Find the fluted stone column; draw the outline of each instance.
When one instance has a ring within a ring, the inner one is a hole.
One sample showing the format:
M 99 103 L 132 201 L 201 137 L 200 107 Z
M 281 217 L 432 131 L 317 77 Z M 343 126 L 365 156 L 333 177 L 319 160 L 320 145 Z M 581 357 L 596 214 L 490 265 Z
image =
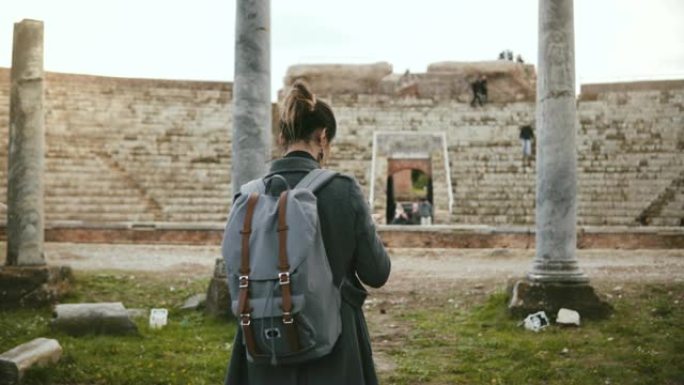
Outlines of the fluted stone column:
M 578 311 L 583 318 L 605 318 L 612 310 L 610 305 L 600 300 L 589 283 L 588 277 L 579 269 L 575 252 L 577 239 L 576 232 L 577 187 L 576 134 L 578 123 L 576 111 L 573 6 L 573 0 L 539 0 L 539 35 L 537 97 L 537 179 L 536 202 L 536 253 L 531 269 L 525 280 L 521 280 L 512 285 L 510 291 L 509 311 L 516 316 L 523 316 L 543 309 L 553 320 L 561 307 Z
M 43 73 L 43 22 L 34 20 L 24 20 L 14 25 L 14 34 L 11 78 L 10 120 L 8 162 L 7 245 L 7 265 L 13 266 L 36 265 L 45 265 L 45 260 L 43 252 L 44 233 L 43 186 L 44 146 Z
M 266 164 L 270 157 L 271 113 L 270 90 L 270 0 L 237 0 L 236 19 L 235 70 L 233 92 L 232 184 L 233 192 L 237 193 L 241 184 L 265 174 Z
M 573 0 L 539 0 L 539 29 L 537 103 L 537 123 L 538 131 L 537 154 L 536 215 L 536 255 L 529 276 L 531 280 L 548 282 L 587 282 L 588 278 L 579 270 L 575 254 L 576 244 L 577 173 L 576 146 L 576 133 L 578 125 L 576 108 L 573 9 Z

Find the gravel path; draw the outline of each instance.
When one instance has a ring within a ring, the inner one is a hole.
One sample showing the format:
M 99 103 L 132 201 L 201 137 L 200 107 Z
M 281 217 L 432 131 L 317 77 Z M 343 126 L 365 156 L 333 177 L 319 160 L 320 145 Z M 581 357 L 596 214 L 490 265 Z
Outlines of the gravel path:
M 439 286 L 453 282 L 466 282 L 498 280 L 522 276 L 530 266 L 534 254 L 534 250 L 516 249 L 390 249 L 394 269 L 387 288 L 391 290 L 410 290 L 418 283 L 432 282 Z M 70 265 L 76 270 L 123 270 L 206 275 L 211 274 L 215 258 L 220 257 L 220 247 L 213 246 L 144 245 L 48 243 L 45 248 L 48 263 Z M 664 250 L 611 250 L 577 250 L 580 266 L 593 280 L 620 281 L 676 282 L 684 280 L 684 249 Z M 5 257 L 5 243 L 0 243 L 0 259 Z

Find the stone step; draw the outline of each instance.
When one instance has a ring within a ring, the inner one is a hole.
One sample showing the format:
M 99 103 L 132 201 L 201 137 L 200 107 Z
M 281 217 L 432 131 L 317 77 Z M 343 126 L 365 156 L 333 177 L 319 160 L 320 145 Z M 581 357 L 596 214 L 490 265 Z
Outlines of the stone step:
M 127 213 L 142 212 L 146 211 L 147 206 L 143 203 L 125 204 L 97 204 L 81 203 L 76 200 L 74 200 L 73 204 L 69 204 L 47 205 L 46 210 L 51 213 L 59 213 L 68 212 L 76 214 L 79 213 Z
M 128 213 L 115 213 L 111 212 L 103 213 L 80 213 L 76 214 L 65 212 L 57 213 L 53 213 L 49 211 L 46 211 L 46 221 L 81 221 L 101 223 L 114 222 L 144 221 L 147 222 L 155 220 L 154 215 L 147 213 L 138 212 Z

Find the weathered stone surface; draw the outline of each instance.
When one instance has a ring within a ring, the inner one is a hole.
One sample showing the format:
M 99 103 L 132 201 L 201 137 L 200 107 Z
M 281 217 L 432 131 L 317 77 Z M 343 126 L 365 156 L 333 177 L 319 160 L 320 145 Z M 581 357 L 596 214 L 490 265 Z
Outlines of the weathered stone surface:
M 612 313 L 612 307 L 607 303 L 601 300 L 590 285 L 583 283 L 565 283 L 535 282 L 527 280 L 519 280 L 509 285 L 508 290 L 509 297 L 508 304 L 508 312 L 515 317 L 522 317 L 541 310 L 549 314 L 557 314 L 561 308 L 575 309 L 587 319 L 604 319 Z
M 237 194 L 241 185 L 264 174 L 270 157 L 271 130 L 270 61 L 270 0 L 238 0 L 236 10 L 235 56 L 233 136 L 232 151 L 232 178 L 233 194 Z
M 44 338 L 36 338 L 36 339 L 16 347 L 4 353 L 0 354 L 0 385 L 10 385 L 19 384 L 25 371 L 33 366 L 43 366 L 56 363 L 60 360 L 62 353 L 62 348 L 57 340 Z
M 54 317 L 51 322 L 51 326 L 68 334 L 78 336 L 89 334 L 108 334 L 112 335 L 131 334 L 137 333 L 137 325 L 131 321 L 128 312 L 121 302 L 115 303 L 90 303 L 64 304 L 56 305 L 54 312 Z
M 45 183 L 53 187 L 45 191 L 46 240 L 64 238 L 68 233 L 82 239 L 118 239 L 122 242 L 179 242 L 175 235 L 184 228 L 225 223 L 230 204 L 231 188 L 232 96 L 230 83 L 114 78 L 68 74 L 45 73 L 47 144 Z M 534 102 L 495 104 L 475 109 L 459 101 L 418 98 L 396 98 L 382 93 L 351 98 L 339 95 L 330 100 L 339 124 L 330 167 L 355 176 L 367 194 L 373 131 L 446 132 L 455 201 L 451 224 L 500 226 L 534 224 L 536 168 L 522 167 L 518 128 L 535 120 Z M 577 105 L 580 124 L 577 134 L 577 220 L 579 226 L 628 226 L 640 233 L 636 219 L 679 178 L 684 167 L 684 116 L 678 107 L 684 103 L 684 83 L 660 82 L 593 85 L 598 92 L 592 100 L 580 100 Z M 684 186 L 680 186 L 649 222 L 651 227 L 679 226 L 684 215 Z M 0 68 L 0 108 L 0 138 L 9 136 L 9 69 Z M 7 141 L 0 141 L 0 202 L 6 202 Z M 579 234 L 580 247 L 601 247 L 607 235 Z M 632 248 L 645 241 L 644 248 L 661 247 L 657 239 L 638 235 L 626 241 L 624 248 Z M 192 242 L 218 243 L 202 229 L 182 234 Z M 131 223 L 157 221 L 156 231 L 145 231 Z M 670 247 L 680 243 L 676 235 L 668 235 Z M 198 162 L 209 156 L 219 163 Z M 615 244 L 625 237 L 615 234 Z
M 215 265 L 214 273 L 209 285 L 206 297 L 205 312 L 210 315 L 218 317 L 232 318 L 232 313 L 230 309 L 231 299 L 227 281 L 225 265 L 223 259 L 217 259 Z
M 470 62 L 443 62 L 430 64 L 426 73 L 419 82 L 418 93 L 424 97 L 456 98 L 462 102 L 469 102 L 472 98 L 471 82 L 481 75 L 487 76 L 488 102 L 499 103 L 521 101 L 533 101 L 535 96 L 536 78 L 534 66 L 529 64 L 523 64 L 500 60 L 498 61 Z
M 38 307 L 47 305 L 56 302 L 69 290 L 73 277 L 71 269 L 65 266 L 26 266 L 22 267 L 10 266 L 4 266 L 0 268 L 0 308 L 25 307 Z
M 522 101 L 530 101 L 534 99 L 536 82 L 534 66 L 504 61 L 486 61 L 484 62 L 444 62 L 431 64 L 426 73 L 413 73 L 397 74 L 393 73 L 391 64 L 384 62 L 369 64 L 302 64 L 289 67 L 284 80 L 285 89 L 295 81 L 301 79 L 307 81 L 315 92 L 323 97 L 345 95 L 386 95 L 390 97 L 409 97 L 439 100 L 456 100 L 463 103 L 471 101 L 472 95 L 471 83 L 481 75 L 487 76 L 489 101 L 496 103 Z
M 14 37 L 11 78 L 10 119 L 8 172 L 7 231 L 8 236 L 7 255 L 7 265 L 23 266 L 28 265 L 44 265 L 43 242 L 44 219 L 43 200 L 44 133 L 43 87 L 43 23 L 35 20 L 25 20 L 14 25 Z
M 536 216 L 536 253 L 532 268 L 528 275 L 533 281 L 562 283 L 588 282 L 588 278 L 579 270 L 575 254 L 577 242 L 576 226 L 577 196 L 577 173 L 576 134 L 578 127 L 575 94 L 575 77 L 573 0 L 539 0 L 539 79 L 537 97 L 537 151 Z
M 207 295 L 204 293 L 199 293 L 201 294 L 196 294 L 186 299 L 183 304 L 180 308 L 180 310 L 196 310 L 204 306 L 206 302 Z
M 380 82 L 387 76 L 392 74 L 392 65 L 386 62 L 381 62 L 372 64 L 302 64 L 290 66 L 287 71 L 284 80 L 285 90 L 297 80 L 305 80 L 313 91 L 320 96 L 343 94 L 374 94 L 380 92 Z
M 128 314 L 131 319 L 138 319 L 147 318 L 149 313 L 149 310 L 144 308 L 128 308 L 126 309 Z

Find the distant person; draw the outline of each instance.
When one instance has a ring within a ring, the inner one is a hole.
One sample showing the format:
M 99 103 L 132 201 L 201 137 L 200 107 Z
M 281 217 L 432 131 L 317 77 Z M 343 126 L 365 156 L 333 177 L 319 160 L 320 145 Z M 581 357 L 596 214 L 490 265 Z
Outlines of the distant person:
M 420 222 L 422 226 L 432 225 L 433 207 L 431 203 L 424 197 L 420 205 L 420 215 L 421 219 Z
M 520 133 L 519 137 L 521 141 L 522 146 L 523 160 L 523 168 L 526 164 L 531 166 L 532 154 L 532 140 L 534 137 L 534 133 L 532 128 L 530 124 L 520 127 Z
M 488 93 L 487 78 L 485 75 L 481 75 L 480 80 L 480 92 L 483 103 L 487 103 L 488 99 Z
M 516 57 L 516 62 L 522 64 L 524 64 L 524 61 L 521 55 L 519 53 Z
M 471 87 L 473 95 L 473 98 L 471 102 L 471 107 L 475 107 L 476 103 L 480 105 L 478 106 L 483 106 L 484 103 L 482 91 L 482 79 L 483 78 L 480 77 L 476 78 L 476 80 L 471 83 Z
M 396 207 L 395 211 L 395 215 L 391 223 L 393 225 L 403 225 L 410 224 L 410 221 L 408 216 L 404 209 L 402 204 L 398 204 Z
M 513 61 L 513 51 L 511 50 L 507 50 L 506 54 L 508 62 L 509 61 Z
M 413 202 L 412 205 L 412 209 L 410 215 L 410 221 L 412 225 L 415 225 L 420 224 L 420 219 L 419 202 Z
M 506 52 L 504 51 L 502 51 L 499 53 L 498 60 L 505 60 L 506 58 Z

